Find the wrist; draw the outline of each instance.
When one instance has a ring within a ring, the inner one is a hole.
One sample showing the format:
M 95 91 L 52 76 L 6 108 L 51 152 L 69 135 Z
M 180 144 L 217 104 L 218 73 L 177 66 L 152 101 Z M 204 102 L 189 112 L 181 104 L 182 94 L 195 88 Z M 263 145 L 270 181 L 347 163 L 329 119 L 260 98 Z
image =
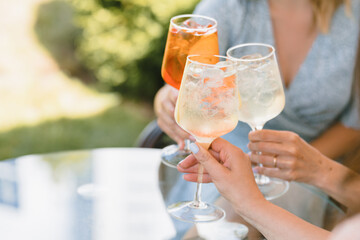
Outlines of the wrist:
M 331 174 L 331 168 L 332 170 L 331 162 L 333 162 L 319 152 L 316 154 L 313 159 L 317 162 L 316 163 L 317 166 L 313 168 L 313 172 L 312 170 L 310 175 L 309 173 L 309 179 L 305 183 L 312 185 L 318 188 L 323 189 L 328 185 L 328 175 Z
M 263 208 L 261 207 L 267 204 L 268 202 L 259 191 L 259 195 L 256 191 L 256 193 L 251 194 L 251 196 L 248 194 L 244 194 L 248 196 L 241 198 L 243 199 L 238 198 L 238 200 L 234 201 L 232 204 L 234 207 L 236 213 L 243 216 L 247 216 L 258 209 Z
M 271 203 L 267 201 L 264 197 L 262 197 L 258 199 L 250 202 L 243 202 L 243 205 L 241 202 L 237 205 L 239 206 L 234 207 L 236 213 L 244 218 L 247 222 L 252 223 L 268 209 L 271 204 Z

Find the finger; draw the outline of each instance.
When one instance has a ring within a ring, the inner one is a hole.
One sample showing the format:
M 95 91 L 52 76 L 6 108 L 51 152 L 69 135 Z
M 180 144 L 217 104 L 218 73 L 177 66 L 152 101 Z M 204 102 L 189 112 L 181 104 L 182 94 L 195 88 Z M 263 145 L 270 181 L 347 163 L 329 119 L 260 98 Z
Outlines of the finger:
M 211 150 L 212 150 L 219 153 L 219 157 L 217 159 L 244 159 L 249 159 L 248 155 L 244 153 L 241 149 L 233 145 L 224 139 L 220 138 L 216 138 L 212 143 L 211 146 Z M 226 161 L 224 165 L 225 166 L 231 168 L 233 167 L 232 162 L 230 161 Z M 232 157 L 234 156 L 238 156 L 236 158 Z M 233 166 L 236 168 L 237 168 L 237 166 Z
M 282 142 L 291 141 L 296 139 L 300 137 L 295 133 L 288 131 L 280 131 L 276 130 L 262 129 L 264 130 L 255 131 L 251 131 L 248 136 L 250 141 L 259 141 L 278 142 Z
M 171 125 L 166 123 L 164 120 L 164 118 L 158 118 L 157 123 L 158 121 L 158 126 L 172 139 L 179 144 L 180 143 L 182 142 L 182 138 L 177 134 L 176 134 L 174 130 L 176 127 L 177 126 L 171 127 Z
M 179 92 L 178 90 L 172 87 L 171 86 L 171 90 L 169 92 L 169 98 L 170 100 L 173 104 L 175 106 L 178 96 Z
M 198 174 L 196 173 L 188 173 L 190 174 L 186 174 L 183 176 L 184 180 L 192 182 L 197 182 L 198 180 Z M 202 183 L 208 183 L 212 182 L 212 180 L 209 174 L 205 174 L 205 172 L 202 177 Z
M 174 118 L 174 114 L 171 114 L 171 115 L 163 113 L 164 114 L 159 115 L 158 119 L 159 125 L 162 129 L 167 129 L 168 132 L 170 132 L 174 133 L 172 134 L 177 136 L 177 138 L 183 140 L 189 138 L 191 135 L 181 128 L 176 122 Z
M 165 115 L 172 116 L 173 118 L 175 110 L 175 106 L 173 102 L 169 101 L 164 101 L 162 104 L 163 113 L 161 114 L 167 114 Z
M 190 143 L 190 148 L 196 158 L 203 166 L 207 171 L 212 178 L 215 179 L 221 179 L 223 175 L 227 173 L 229 169 L 227 169 L 223 166 L 206 150 L 202 147 L 201 147 L 199 143 Z
M 184 173 L 198 173 L 199 167 L 199 163 L 195 157 L 195 156 L 191 154 L 182 161 L 177 165 L 177 170 Z M 219 153 L 209 150 L 210 153 L 214 156 L 216 157 L 214 158 L 222 164 L 222 162 L 219 158 Z M 206 169 L 203 169 L 203 173 L 207 173 Z
M 166 117 L 162 117 L 157 120 L 159 126 L 166 134 L 180 145 L 184 145 L 183 141 L 190 135 L 182 129 L 171 119 L 167 119 Z
M 275 168 L 273 167 L 281 168 L 283 169 L 288 167 L 288 163 L 287 165 L 285 158 L 284 160 L 282 155 L 280 155 L 276 156 L 276 167 L 275 164 L 275 156 L 273 155 L 254 154 L 251 154 L 250 158 L 252 162 L 259 163 L 263 165 L 265 167 L 270 167 Z
M 222 138 L 218 138 L 214 140 L 211 145 L 211 150 L 214 150 L 212 151 L 220 153 L 221 150 L 225 150 L 226 151 L 225 149 L 231 148 L 232 145 L 233 147 L 233 145 L 229 143 L 229 142 Z
M 265 175 L 269 177 L 282 179 L 288 181 L 290 180 L 289 177 L 288 171 L 284 171 L 278 168 L 274 168 L 260 167 L 258 166 L 253 169 L 254 171 L 260 174 Z
M 182 168 L 181 166 L 177 166 L 178 171 L 185 173 L 198 173 L 199 171 L 200 164 L 198 162 L 197 164 L 187 168 Z M 205 168 L 204 170 L 203 168 L 203 173 L 208 173 Z
M 263 154 L 272 155 L 287 155 L 289 154 L 289 150 L 293 149 L 292 148 L 282 143 L 270 142 L 250 142 L 248 145 L 249 150 L 250 150 L 253 152 L 262 152 Z
M 177 167 L 178 171 L 186 173 L 198 173 L 199 169 L 199 165 L 200 165 L 196 158 L 191 154 L 178 164 Z M 206 169 L 203 169 L 203 172 L 206 173 L 207 173 Z
M 209 149 L 209 153 L 218 161 L 220 162 L 220 156 L 219 152 L 217 152 L 211 149 Z
M 178 167 L 182 169 L 186 169 L 194 166 L 197 164 L 198 164 L 198 162 L 194 155 L 191 154 L 188 156 L 178 164 Z

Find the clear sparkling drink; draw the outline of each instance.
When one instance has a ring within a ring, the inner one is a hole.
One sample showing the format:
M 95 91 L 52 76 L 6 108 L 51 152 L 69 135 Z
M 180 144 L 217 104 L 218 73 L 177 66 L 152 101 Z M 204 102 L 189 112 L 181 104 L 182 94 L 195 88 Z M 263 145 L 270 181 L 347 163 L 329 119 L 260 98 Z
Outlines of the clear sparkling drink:
M 212 68 L 204 69 L 192 63 L 187 65 L 187 69 L 184 74 L 175 111 L 175 118 L 178 124 L 185 130 L 194 136 L 200 142 L 210 142 L 214 139 L 231 131 L 236 127 L 238 120 L 237 112 L 239 104 L 238 99 L 239 99 L 238 92 L 235 81 L 236 81 L 235 68 L 224 70 L 217 68 Z M 217 65 L 218 67 L 221 63 L 220 61 Z
M 241 105 L 239 109 L 239 120 L 248 123 L 251 127 L 263 126 L 266 122 L 280 114 L 285 105 L 285 98 L 281 79 L 277 64 L 273 59 L 267 59 L 256 63 L 252 62 L 242 62 L 237 65 L 237 74 L 239 91 L 241 99 Z M 245 56 L 243 59 L 254 57 L 252 56 Z

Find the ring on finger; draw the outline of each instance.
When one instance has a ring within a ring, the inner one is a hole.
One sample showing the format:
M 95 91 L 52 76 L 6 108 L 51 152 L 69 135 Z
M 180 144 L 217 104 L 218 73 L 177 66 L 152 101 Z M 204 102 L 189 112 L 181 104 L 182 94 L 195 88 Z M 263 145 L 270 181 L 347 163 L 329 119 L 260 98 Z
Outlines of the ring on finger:
M 276 154 L 273 158 L 273 167 L 276 168 L 277 166 L 277 156 Z

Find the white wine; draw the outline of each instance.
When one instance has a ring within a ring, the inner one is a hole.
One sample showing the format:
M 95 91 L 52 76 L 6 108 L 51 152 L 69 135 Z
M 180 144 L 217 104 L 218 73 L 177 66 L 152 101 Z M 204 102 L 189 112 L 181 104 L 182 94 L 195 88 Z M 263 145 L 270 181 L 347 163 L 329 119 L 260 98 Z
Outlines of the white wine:
M 256 101 L 250 100 L 246 101 L 242 101 L 242 104 L 239 110 L 239 120 L 248 123 L 251 127 L 262 126 L 268 121 L 280 114 L 284 107 L 285 103 L 285 98 L 283 93 L 282 95 L 280 91 L 272 96 L 273 98 L 271 105 L 267 106 L 260 104 Z
M 255 65 L 253 64 L 242 64 L 237 67 L 238 74 L 237 78 L 238 82 L 239 91 L 241 99 L 241 106 L 239 109 L 239 120 L 248 123 L 253 128 L 264 125 L 268 121 L 280 114 L 285 105 L 285 97 L 280 76 L 276 62 L 273 60 L 266 60 L 268 61 L 263 61 Z

